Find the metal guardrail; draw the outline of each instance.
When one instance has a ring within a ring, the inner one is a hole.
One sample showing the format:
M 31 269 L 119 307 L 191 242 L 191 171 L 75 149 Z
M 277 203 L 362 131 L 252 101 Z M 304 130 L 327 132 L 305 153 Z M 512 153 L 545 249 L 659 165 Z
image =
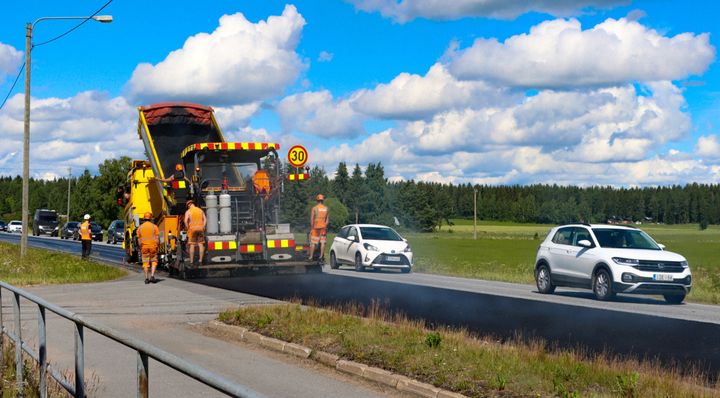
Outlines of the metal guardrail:
M 15 352 L 17 394 L 22 398 L 24 385 L 23 374 L 23 360 L 22 356 L 23 350 L 39 364 L 39 397 L 47 398 L 47 375 L 51 376 L 69 393 L 75 397 L 86 398 L 86 389 L 84 375 L 84 329 L 87 328 L 136 351 L 137 355 L 137 397 L 149 397 L 149 357 L 218 391 L 233 397 L 250 398 L 262 398 L 260 394 L 244 386 L 238 384 L 143 341 L 111 329 L 106 326 L 76 314 L 5 282 L 0 282 L 0 354 L 4 349 L 5 334 L 14 342 Z M 74 384 L 67 380 L 60 372 L 49 365 L 47 359 L 46 324 L 46 309 L 74 323 L 75 327 L 75 338 L 74 351 L 75 361 Z M 38 353 L 22 340 L 21 324 L 20 296 L 38 305 Z M 14 332 L 6 328 L 3 320 L 2 294 L 3 288 L 13 292 L 13 314 Z

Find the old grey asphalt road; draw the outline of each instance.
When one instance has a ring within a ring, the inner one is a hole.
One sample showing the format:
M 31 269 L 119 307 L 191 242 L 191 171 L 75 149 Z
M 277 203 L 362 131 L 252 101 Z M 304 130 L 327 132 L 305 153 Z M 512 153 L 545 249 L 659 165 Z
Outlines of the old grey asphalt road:
M 67 309 L 148 342 L 191 362 L 197 364 L 269 397 L 370 397 L 401 396 L 396 392 L 349 378 L 309 361 L 303 361 L 238 343 L 224 341 L 204 334 L 200 326 L 215 318 L 223 309 L 245 305 L 271 303 L 271 300 L 253 296 L 171 279 L 165 279 L 156 284 L 145 285 L 140 274 L 132 273 L 122 280 L 100 283 L 31 287 L 28 291 Z M 136 357 L 134 351 L 86 329 L 85 335 L 86 376 L 92 375 L 96 379 L 89 383 L 91 396 L 110 397 L 126 397 L 136 395 Z M 211 397 L 223 395 L 160 364 L 150 360 L 150 397 Z M 71 323 L 48 313 L 48 357 L 53 365 L 66 370 L 73 369 L 73 328 Z M 37 308 L 23 300 L 23 335 L 36 347 Z M 3 294 L 3 310 L 5 326 L 12 328 L 12 306 L 8 294 Z

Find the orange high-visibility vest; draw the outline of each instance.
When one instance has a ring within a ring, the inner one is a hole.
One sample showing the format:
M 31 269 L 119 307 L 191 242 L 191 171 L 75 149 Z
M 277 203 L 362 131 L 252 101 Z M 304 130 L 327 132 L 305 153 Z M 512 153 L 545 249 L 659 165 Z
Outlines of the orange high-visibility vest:
M 90 223 L 89 221 L 85 221 L 80 225 L 79 230 L 81 240 L 92 240 L 91 230 Z
M 203 217 L 204 213 L 199 207 L 195 206 L 187 210 L 190 214 L 190 219 L 188 227 L 188 231 L 198 231 L 204 229 L 203 222 Z
M 322 229 L 327 227 L 328 221 L 328 208 L 322 204 L 317 204 L 312 210 L 314 215 L 312 228 L 317 229 Z
M 270 179 L 268 173 L 262 169 L 257 170 L 252 179 L 253 183 L 256 193 L 265 193 L 266 195 L 270 193 Z
M 139 244 L 141 247 L 158 247 L 159 229 L 156 225 L 149 221 L 145 221 L 137 230 L 137 235 Z

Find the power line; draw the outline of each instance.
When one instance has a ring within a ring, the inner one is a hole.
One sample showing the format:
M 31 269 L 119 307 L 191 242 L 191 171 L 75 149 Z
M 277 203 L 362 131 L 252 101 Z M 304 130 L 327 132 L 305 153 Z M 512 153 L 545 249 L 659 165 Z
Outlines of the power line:
M 75 26 L 67 31 L 59 35 L 54 38 L 38 44 L 32 46 L 32 48 L 38 47 L 52 42 L 57 40 L 67 35 L 78 28 L 84 24 L 90 19 L 91 19 L 99 13 L 110 4 L 114 0 L 110 0 L 106 3 L 99 9 L 91 15 L 83 20 Z
M 75 26 L 62 34 L 54 38 L 38 44 L 32 45 L 31 49 L 40 46 L 50 43 L 59 39 L 67 35 L 78 28 L 98 14 L 110 4 L 111 4 L 113 0 L 108 0 L 104 5 L 91 15 L 83 20 Z M 3 108 L 9 97 L 13 91 L 19 78 L 23 71 L 26 64 L 26 60 L 22 65 L 12 85 L 0 106 L 0 110 Z
M 3 108 L 8 99 L 15 87 L 17 82 L 18 82 L 19 78 L 23 71 L 26 63 L 24 61 L 13 83 L 3 101 L 0 105 L 0 110 Z

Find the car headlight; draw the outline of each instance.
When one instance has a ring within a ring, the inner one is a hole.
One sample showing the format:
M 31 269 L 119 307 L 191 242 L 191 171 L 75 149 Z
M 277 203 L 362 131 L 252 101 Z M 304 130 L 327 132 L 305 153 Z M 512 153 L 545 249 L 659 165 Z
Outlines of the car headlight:
M 411 248 L 412 247 L 408 244 L 404 250 L 403 251 L 403 252 L 408 253 L 412 252 Z
M 622 265 L 634 266 L 639 264 L 639 260 L 619 257 L 613 257 L 612 260 L 616 263 Z
M 371 244 L 368 243 L 364 243 L 363 245 L 366 250 L 371 251 L 379 251 L 379 249 L 375 246 Z
M 680 264 L 683 268 L 688 268 L 689 266 L 688 261 L 681 261 Z

